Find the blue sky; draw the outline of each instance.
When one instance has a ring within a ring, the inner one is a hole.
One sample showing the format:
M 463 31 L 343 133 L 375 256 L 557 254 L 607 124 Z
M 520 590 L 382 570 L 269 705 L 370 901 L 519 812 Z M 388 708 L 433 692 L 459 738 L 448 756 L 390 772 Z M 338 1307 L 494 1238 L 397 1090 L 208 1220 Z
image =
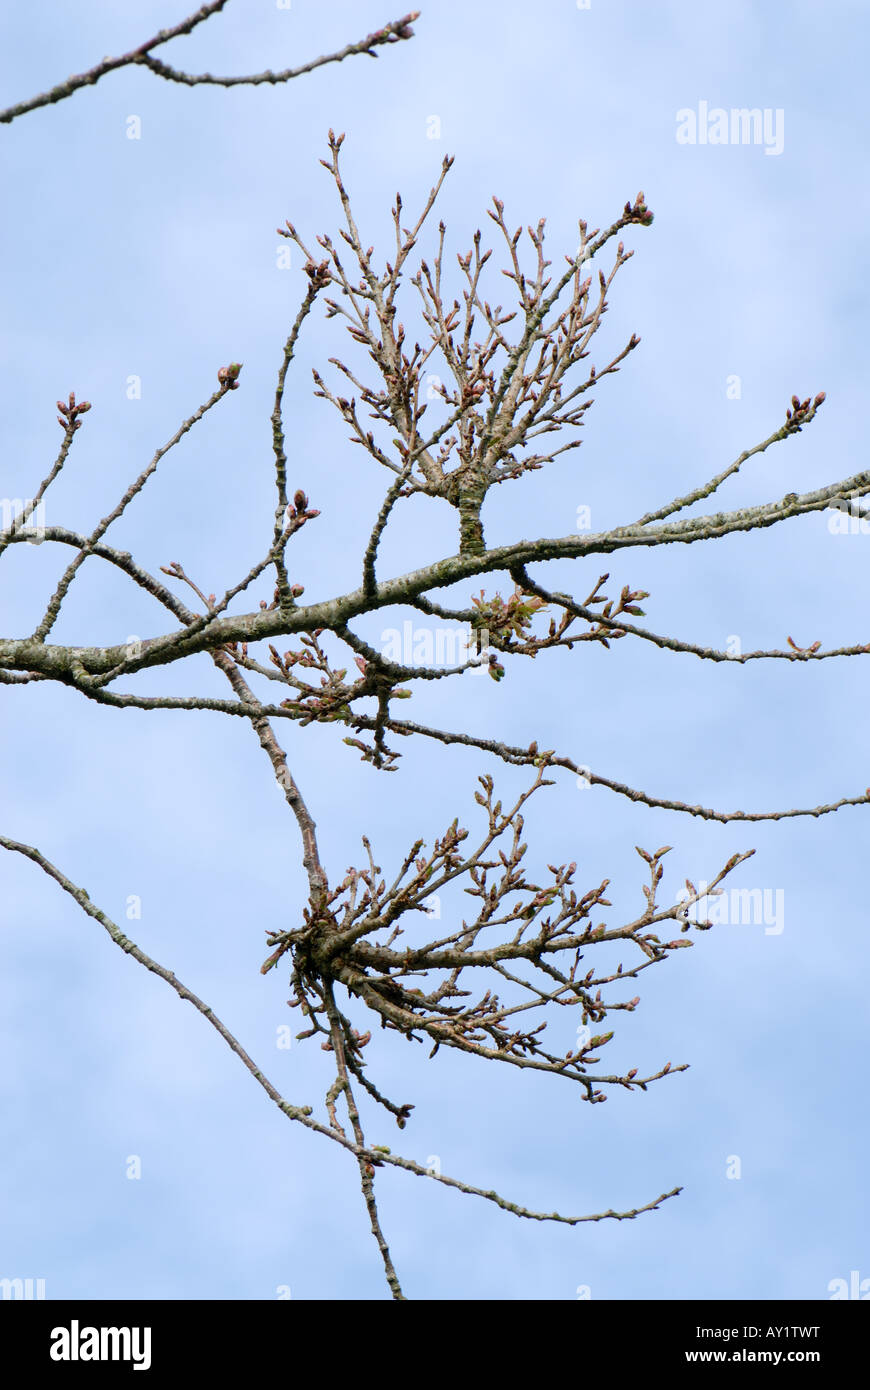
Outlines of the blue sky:
M 577 217 L 605 227 L 642 187 L 656 221 L 625 236 L 637 254 L 618 276 L 597 353 L 643 338 L 621 374 L 602 383 L 579 450 L 493 496 L 484 514 L 489 541 L 569 534 L 583 505 L 597 530 L 625 523 L 708 478 L 780 425 L 792 393 L 828 395 L 812 427 L 753 461 L 721 491 L 722 506 L 749 505 L 828 484 L 866 468 L 866 11 L 856 3 L 769 5 L 463 3 L 427 3 L 412 41 L 275 88 L 185 89 L 131 69 L 1 129 L 5 216 L 0 225 L 2 495 L 29 497 L 59 447 L 54 401 L 72 389 L 94 404 L 48 505 L 47 522 L 86 531 L 214 386 L 218 367 L 240 359 L 243 385 L 171 453 L 139 501 L 108 536 L 152 570 L 178 559 L 206 590 L 221 592 L 259 559 L 270 536 L 273 480 L 268 419 L 280 351 L 304 290 L 300 256 L 280 270 L 275 229 L 289 217 L 307 239 L 340 225 L 334 190 L 320 163 L 329 126 L 347 132 L 343 168 L 365 236 L 387 255 L 395 189 L 411 210 L 429 190 L 445 153 L 457 156 L 440 203 L 452 250 L 465 251 L 493 193 L 517 226 L 545 216 L 554 260 L 575 248 Z M 774 824 L 723 826 L 633 804 L 563 775 L 531 805 L 527 837 L 537 865 L 575 859 L 583 888 L 611 878 L 612 921 L 638 910 L 643 869 L 633 847 L 671 844 L 665 890 L 714 874 L 733 851 L 757 848 L 733 885 L 784 893 L 784 930 L 722 924 L 642 980 L 640 1009 L 618 1021 L 613 1067 L 691 1062 L 690 1071 L 590 1108 L 565 1084 L 376 1038 L 370 1063 L 388 1094 L 417 1105 L 403 1139 L 385 1116 L 369 1123 L 370 1138 L 530 1206 L 578 1213 L 635 1207 L 680 1183 L 684 1194 L 636 1221 L 567 1229 L 529 1222 L 400 1172 L 377 1178 L 384 1228 L 410 1297 L 537 1298 L 828 1298 L 832 1279 L 870 1278 L 866 1183 L 866 923 L 862 876 L 870 807 Z M 8 854 L 0 864 L 0 1089 L 7 1122 L 0 1187 L 1 1277 L 44 1277 L 48 1297 L 274 1298 L 282 1285 L 299 1298 L 388 1296 L 349 1157 L 281 1117 L 203 1019 L 127 958 L 33 865 Z M 56 687 L 3 688 L 3 834 L 36 845 L 121 924 L 130 894 L 143 900 L 130 934 L 216 1009 L 290 1101 L 318 1104 L 331 1078 L 317 1043 L 277 1050 L 276 1031 L 289 1021 L 286 971 L 260 976 L 265 927 L 295 921 L 305 897 L 295 827 L 250 729 L 218 715 L 105 710 Z M 862 793 L 868 658 L 723 666 L 628 641 L 513 663 L 502 683 L 467 679 L 420 688 L 412 717 L 557 750 L 646 792 L 730 811 L 813 806 Z M 584 594 L 601 572 L 649 592 L 650 628 L 716 648 L 737 636 L 743 649 L 865 642 L 868 535 L 831 535 L 826 512 L 762 532 L 537 569 L 543 582 Z M 280 726 L 279 736 L 315 818 L 330 873 L 361 862 L 363 832 L 387 866 L 458 816 L 473 829 L 475 777 L 490 770 L 505 797 L 525 780 L 474 751 L 411 745 L 389 778 L 361 763 L 333 728 Z M 352 589 L 385 483 L 311 387 L 310 371 L 344 350 L 343 331 L 317 311 L 308 324 L 286 392 L 290 477 L 322 512 L 292 550 L 293 575 L 312 600 Z M 20 100 L 180 19 L 184 4 L 81 0 L 72 25 L 65 7 L 39 2 L 0 15 L 0 105 Z M 283 67 L 336 48 L 399 15 L 381 5 L 240 0 L 163 56 L 188 70 L 236 73 Z M 72 589 L 54 640 L 99 646 L 169 630 L 163 611 L 118 575 L 90 562 Z M 3 559 L 2 633 L 31 631 L 67 559 L 48 547 L 15 546 Z M 701 104 L 782 111 L 783 147 L 677 143 L 677 111 Z M 448 507 L 420 499 L 384 541 L 380 573 L 398 573 L 457 548 Z M 205 656 L 129 683 L 143 693 L 226 693 Z M 374 643 L 402 611 L 357 625 Z M 128 1156 L 141 1157 L 141 1180 L 126 1177 Z

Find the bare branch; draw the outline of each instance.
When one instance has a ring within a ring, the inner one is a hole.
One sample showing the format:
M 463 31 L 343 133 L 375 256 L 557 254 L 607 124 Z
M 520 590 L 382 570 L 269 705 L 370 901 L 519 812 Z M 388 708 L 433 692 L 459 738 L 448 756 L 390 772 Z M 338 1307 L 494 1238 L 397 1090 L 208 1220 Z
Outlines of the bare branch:
M 412 37 L 411 22 L 419 17 L 419 12 L 412 12 L 336 52 L 312 60 L 305 64 L 279 72 L 266 71 L 249 76 L 215 77 L 208 73 L 194 76 L 170 67 L 153 56 L 153 50 L 175 38 L 188 34 L 202 22 L 224 9 L 229 0 L 212 0 L 171 29 L 163 30 L 125 54 L 112 58 L 106 58 L 85 72 L 68 78 L 46 92 L 0 111 L 0 123 L 10 123 L 17 118 L 40 107 L 62 101 L 84 87 L 94 85 L 108 73 L 130 65 L 143 65 L 163 78 L 190 86 L 208 84 L 224 86 L 270 84 L 283 83 L 330 63 L 339 62 L 350 56 L 364 53 L 377 58 L 376 48 Z

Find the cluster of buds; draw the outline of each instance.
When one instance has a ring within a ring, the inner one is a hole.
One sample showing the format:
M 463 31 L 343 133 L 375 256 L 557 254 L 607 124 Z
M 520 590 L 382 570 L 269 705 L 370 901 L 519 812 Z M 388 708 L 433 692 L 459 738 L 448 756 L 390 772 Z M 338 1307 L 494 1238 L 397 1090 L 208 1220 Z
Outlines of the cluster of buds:
M 413 37 L 414 31 L 410 26 L 420 15 L 420 11 L 414 11 L 385 27 L 370 34 L 366 41 L 366 48 L 386 43 L 391 43 Z
M 654 219 L 654 214 L 646 205 L 643 191 L 639 191 L 634 203 L 626 202 L 624 209 L 624 217 L 630 221 L 646 226 L 651 225 Z
M 272 601 L 268 603 L 264 600 L 260 600 L 259 606 L 261 611 L 272 611 L 278 609 L 281 604 L 281 594 L 279 586 L 275 585 Z M 292 603 L 298 598 L 304 593 L 304 586 L 299 583 L 294 583 L 288 586 L 287 592 Z
M 491 599 L 487 600 L 483 589 L 478 597 L 472 596 L 471 603 L 478 610 L 474 622 L 475 627 L 485 627 L 487 632 L 504 636 L 524 637 L 530 628 L 533 615 L 546 607 L 545 602 L 536 596 L 524 594 L 518 586 L 505 602 L 497 591 Z
M 58 421 L 65 430 L 75 430 L 80 428 L 82 421 L 77 417 L 91 409 L 91 403 L 86 401 L 76 404 L 75 392 L 70 392 L 67 405 L 57 400 L 57 407 L 59 412 Z
M 791 397 L 791 409 L 786 410 L 786 433 L 800 432 L 802 425 L 809 422 L 826 398 L 826 392 L 819 392 L 811 401 L 809 397 L 802 401 L 796 394 Z
M 304 271 L 311 283 L 312 289 L 317 290 L 326 286 L 331 280 L 329 262 L 325 260 L 319 263 L 309 260 L 304 266 Z
M 226 366 L 219 369 L 217 374 L 222 390 L 230 390 L 237 389 L 238 385 L 238 378 L 242 368 L 242 364 L 234 362 Z
M 294 494 L 292 502 L 287 505 L 285 512 L 285 517 L 287 524 L 287 535 L 294 534 L 309 520 L 317 518 L 320 514 L 319 510 L 311 507 L 306 493 L 299 488 Z
M 299 488 L 294 494 L 292 506 L 287 509 L 288 518 L 295 518 L 304 515 L 309 515 L 308 509 L 309 503 L 306 493 Z M 319 512 L 315 512 L 311 515 L 319 515 Z
M 534 656 L 540 651 L 559 645 L 566 645 L 570 648 L 573 640 L 580 640 L 571 634 L 565 635 L 575 619 L 573 614 L 565 608 L 558 623 L 551 618 L 546 635 L 536 636 L 532 634 L 532 620 L 536 613 L 545 611 L 548 605 L 545 599 L 527 592 L 518 585 L 513 594 L 504 601 L 498 592 L 488 601 L 482 589 L 478 597 L 472 597 L 471 601 L 476 611 L 471 621 L 473 629 L 480 634 L 480 646 L 494 648 L 496 652 Z M 489 655 L 489 676 L 496 681 L 502 680 L 506 672 L 493 653 Z

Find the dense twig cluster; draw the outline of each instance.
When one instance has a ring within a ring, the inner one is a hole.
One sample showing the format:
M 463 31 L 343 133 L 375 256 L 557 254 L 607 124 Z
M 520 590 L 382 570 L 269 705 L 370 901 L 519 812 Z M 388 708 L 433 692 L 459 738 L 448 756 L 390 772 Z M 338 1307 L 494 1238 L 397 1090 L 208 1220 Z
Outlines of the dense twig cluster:
M 598 375 L 593 365 L 584 381 L 568 386 L 567 373 L 586 358 L 607 306 L 606 296 L 620 267 L 631 257 L 620 241 L 610 273 L 599 271 L 596 297 L 587 263 L 627 225 L 649 225 L 653 219 L 641 192 L 606 232 L 590 231 L 581 220 L 579 252 L 566 258 L 568 267 L 553 285 L 544 251 L 545 223 L 527 229 L 536 260 L 530 276 L 524 274 L 517 251 L 523 228 L 510 233 L 504 219 L 504 204 L 497 198 L 489 215 L 502 234 L 509 258 L 508 276 L 519 304 L 507 313 L 484 296 L 483 271 L 493 252 L 482 250 L 482 233 L 475 232 L 472 249 L 457 258 L 465 282 L 461 299 L 448 304 L 444 292 L 445 225 L 442 221 L 432 269 L 424 259 L 412 280 L 420 298 L 429 342 L 408 344 L 404 324 L 397 320 L 397 296 L 406 266 L 453 161 L 445 157 L 439 179 L 411 229 L 401 227 L 402 201 L 399 193 L 392 211 L 396 244 L 394 259 L 379 273 L 373 267 L 373 247 L 365 248 L 340 171 L 339 154 L 345 136 L 329 133 L 330 161 L 321 161 L 335 180 L 346 222 L 340 236 L 351 251 L 361 278 L 354 283 L 330 237 L 317 237 L 328 258 L 318 264 L 291 222 L 278 231 L 293 240 L 307 257 L 307 263 L 339 296 L 325 299 L 330 315 L 347 318 L 351 339 L 366 349 L 376 371 L 376 384 L 364 384 L 344 361 L 330 359 L 357 391 L 371 418 L 399 436 L 384 444 L 360 421 L 357 399 L 337 395 L 315 370 L 316 393 L 330 401 L 352 428 L 351 439 L 399 477 L 393 498 L 417 492 L 447 500 L 460 514 L 460 553 L 485 553 L 480 510 L 489 488 L 540 467 L 581 442 L 575 438 L 551 450 L 537 453 L 533 440 L 581 424 L 591 401 L 584 397 L 597 380 L 613 372 L 640 341 L 635 335 Z M 435 426 L 421 424 L 429 406 L 424 385 L 433 361 L 443 368 L 453 384 L 436 386 L 447 413 Z
M 547 754 L 537 756 L 537 777 L 509 809 L 495 798 L 492 778 L 483 776 L 475 798 L 486 814 L 486 832 L 472 852 L 462 849 L 469 833 L 454 821 L 426 855 L 422 840 L 414 843 L 388 886 L 365 838 L 368 866 L 351 870 L 326 896 L 318 912 L 306 911 L 302 927 L 268 936 L 272 952 L 262 968 L 265 974 L 289 951 L 293 957 L 294 1000 L 312 1024 L 300 1037 L 330 1032 L 323 1022 L 332 984 L 341 984 L 379 1017 L 381 1026 L 416 1040 L 430 1039 L 432 1056 L 444 1045 L 486 1059 L 549 1072 L 579 1083 L 586 1101 L 606 1100 L 602 1086 L 641 1087 L 673 1070 L 670 1063 L 653 1075 L 596 1075 L 587 1069 L 614 1034 L 597 1034 L 576 1049 L 555 1053 L 544 1046 L 548 1006 L 575 1007 L 583 1025 L 603 1023 L 610 1011 L 634 1010 L 640 998 L 604 1002 L 603 987 L 637 977 L 642 970 L 692 943 L 681 937 L 664 942 L 658 932 L 669 921 L 687 931 L 687 910 L 705 896 L 717 893 L 722 879 L 753 852 L 734 855 L 701 895 L 687 880 L 685 901 L 660 908 L 656 899 L 668 846 L 653 853 L 637 849 L 651 871 L 642 913 L 630 923 L 612 928 L 591 918 L 593 910 L 611 905 L 605 896 L 608 880 L 580 895 L 573 886 L 577 865 L 548 866 L 549 879 L 539 884 L 526 879 L 522 807 L 535 791 L 546 784 Z M 475 917 L 422 944 L 415 926 L 435 895 L 464 880 L 466 894 L 479 901 Z M 602 973 L 580 967 L 590 947 L 615 941 L 636 947 L 645 960 Z M 368 1089 L 360 1055 L 371 1034 L 362 1035 L 341 1015 L 347 1065 Z M 468 971 L 485 975 L 480 994 L 466 987 Z M 377 1096 L 404 1123 L 407 1107 L 397 1107 Z

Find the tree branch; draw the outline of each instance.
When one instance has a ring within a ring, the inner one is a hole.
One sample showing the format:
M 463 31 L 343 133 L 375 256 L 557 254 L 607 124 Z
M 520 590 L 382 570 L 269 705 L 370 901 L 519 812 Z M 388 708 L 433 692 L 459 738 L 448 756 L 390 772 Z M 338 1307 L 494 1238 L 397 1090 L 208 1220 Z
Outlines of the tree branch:
M 152 50 L 178 37 L 191 33 L 194 28 L 223 9 L 229 0 L 212 0 L 174 27 L 163 30 L 125 54 L 104 59 L 85 72 L 72 76 L 43 93 L 0 111 L 0 123 L 8 124 L 19 117 L 41 107 L 65 100 L 83 87 L 94 85 L 108 73 L 130 65 L 143 65 L 163 78 L 190 86 L 204 84 L 230 86 L 283 83 L 330 63 L 339 62 L 352 55 L 365 53 L 377 58 L 376 48 L 412 37 L 411 22 L 419 17 L 419 12 L 412 12 L 334 53 L 314 59 L 305 64 L 276 73 L 269 70 L 249 76 L 215 77 L 208 73 L 194 76 L 172 68 L 153 57 Z

